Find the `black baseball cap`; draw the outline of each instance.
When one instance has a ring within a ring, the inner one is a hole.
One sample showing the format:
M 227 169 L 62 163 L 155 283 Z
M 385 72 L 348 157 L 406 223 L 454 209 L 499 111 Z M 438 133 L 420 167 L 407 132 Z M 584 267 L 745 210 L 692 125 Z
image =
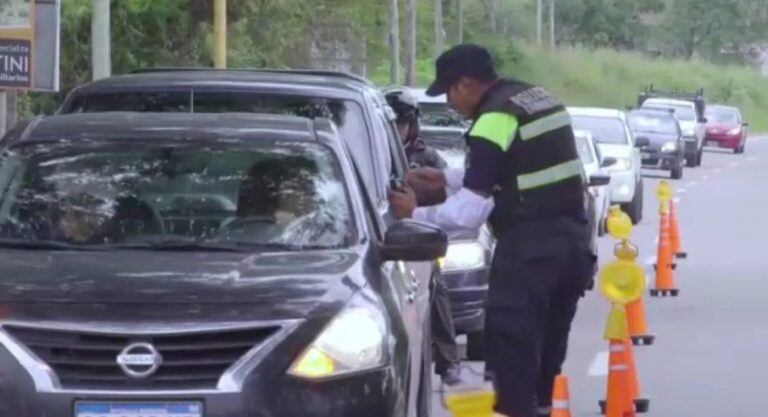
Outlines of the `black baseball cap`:
M 457 82 L 463 77 L 465 77 L 487 81 L 495 80 L 497 77 L 492 58 L 487 49 L 481 46 L 473 44 L 461 44 L 450 49 L 439 56 L 436 62 L 436 78 L 426 91 L 426 95 L 434 97 L 444 94 Z

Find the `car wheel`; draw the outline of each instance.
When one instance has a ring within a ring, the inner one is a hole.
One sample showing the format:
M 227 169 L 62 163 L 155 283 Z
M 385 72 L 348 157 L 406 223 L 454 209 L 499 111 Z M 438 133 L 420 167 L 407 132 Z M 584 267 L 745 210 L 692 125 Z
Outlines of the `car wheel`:
M 738 154 L 743 154 L 745 151 L 745 144 L 743 144 L 741 145 L 735 149 L 735 153 Z
M 685 160 L 686 166 L 689 167 L 696 167 L 696 155 L 686 155 Z
M 485 345 L 485 334 L 483 330 L 480 330 L 467 334 L 467 359 L 471 361 L 485 361 L 484 349 L 485 351 L 484 343 Z
M 676 167 L 672 169 L 671 174 L 671 178 L 677 180 L 681 179 L 683 176 L 683 168 L 682 163 L 679 163 Z
M 432 352 L 432 340 L 430 331 L 424 331 L 422 351 L 422 363 L 420 375 L 420 383 L 418 392 L 417 407 L 417 417 L 430 417 L 432 408 L 432 367 L 433 363 Z M 431 316 L 426 321 L 424 329 L 431 329 Z
M 695 159 L 696 159 L 696 165 L 694 166 L 698 167 L 702 165 L 703 155 L 703 148 L 701 148 L 698 152 L 698 153 Z
M 637 183 L 635 190 L 635 193 L 631 202 L 627 204 L 622 205 L 622 210 L 627 213 L 634 224 L 638 224 L 642 219 L 643 193 L 643 184 L 642 180 Z

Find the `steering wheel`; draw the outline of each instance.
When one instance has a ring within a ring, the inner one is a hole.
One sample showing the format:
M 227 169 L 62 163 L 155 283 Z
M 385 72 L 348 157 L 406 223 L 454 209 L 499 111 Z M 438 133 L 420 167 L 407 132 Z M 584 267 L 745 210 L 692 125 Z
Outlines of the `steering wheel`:
M 217 237 L 226 237 L 231 236 L 233 232 L 242 231 L 252 225 L 262 224 L 275 225 L 277 220 L 274 217 L 265 215 L 261 215 L 257 216 L 251 216 L 233 219 L 224 223 L 217 233 Z

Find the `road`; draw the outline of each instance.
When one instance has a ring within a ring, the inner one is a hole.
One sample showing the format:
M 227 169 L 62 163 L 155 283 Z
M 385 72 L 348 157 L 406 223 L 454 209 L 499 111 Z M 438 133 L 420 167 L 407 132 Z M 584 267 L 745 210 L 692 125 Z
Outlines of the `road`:
M 679 260 L 675 278 L 680 291 L 679 298 L 644 298 L 650 333 L 657 338 L 655 345 L 635 348 L 635 353 L 642 394 L 651 400 L 651 409 L 647 416 L 668 417 L 734 417 L 758 415 L 765 406 L 763 395 L 768 363 L 761 355 L 768 351 L 768 252 L 763 241 L 768 235 L 765 216 L 768 205 L 768 137 L 752 137 L 743 156 L 713 149 L 705 153 L 702 167 L 685 170 L 683 180 L 671 181 L 679 199 L 677 207 L 683 246 L 689 255 L 688 259 Z M 607 371 L 607 342 L 601 339 L 609 304 L 594 291 L 583 299 L 573 326 L 570 349 L 564 371 L 570 378 L 571 410 L 575 417 L 594 416 L 600 411 L 596 402 L 604 397 Z M 666 171 L 645 171 L 645 196 L 644 219 L 634 230 L 632 241 L 640 247 L 640 259 L 652 280 L 659 220 L 655 187 L 661 179 L 668 178 Z M 608 236 L 599 242 L 601 264 L 612 259 L 613 241 Z M 436 393 L 433 411 L 436 416 L 448 416 Z M 481 365 L 476 363 L 471 367 L 481 370 Z

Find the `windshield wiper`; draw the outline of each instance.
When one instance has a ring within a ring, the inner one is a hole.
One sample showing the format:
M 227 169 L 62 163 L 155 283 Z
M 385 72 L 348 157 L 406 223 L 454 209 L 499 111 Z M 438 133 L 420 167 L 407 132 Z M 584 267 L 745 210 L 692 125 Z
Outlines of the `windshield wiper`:
M 32 240 L 10 239 L 0 239 L 0 247 L 5 248 L 14 248 L 32 250 L 48 250 L 65 251 L 69 250 L 74 251 L 92 251 L 104 250 L 108 249 L 99 245 L 75 245 L 64 242 L 53 241 L 49 240 Z

